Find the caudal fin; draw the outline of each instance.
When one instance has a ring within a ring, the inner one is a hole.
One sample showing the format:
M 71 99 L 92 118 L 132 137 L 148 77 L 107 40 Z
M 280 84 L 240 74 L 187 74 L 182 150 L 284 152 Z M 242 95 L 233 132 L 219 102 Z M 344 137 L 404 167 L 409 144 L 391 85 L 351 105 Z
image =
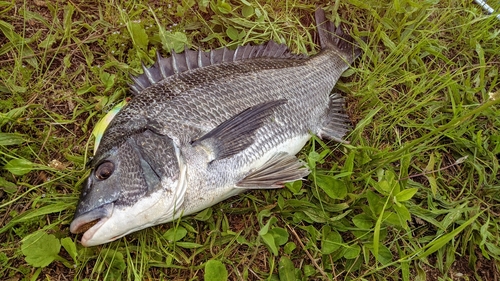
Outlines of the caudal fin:
M 354 39 L 348 34 L 343 31 L 341 27 L 335 27 L 333 23 L 327 19 L 326 19 L 324 10 L 322 8 L 318 7 L 315 13 L 315 18 L 316 22 L 321 46 L 323 49 L 328 48 L 332 48 L 338 50 L 348 63 L 352 63 L 356 57 L 360 55 L 361 51 L 356 45 Z

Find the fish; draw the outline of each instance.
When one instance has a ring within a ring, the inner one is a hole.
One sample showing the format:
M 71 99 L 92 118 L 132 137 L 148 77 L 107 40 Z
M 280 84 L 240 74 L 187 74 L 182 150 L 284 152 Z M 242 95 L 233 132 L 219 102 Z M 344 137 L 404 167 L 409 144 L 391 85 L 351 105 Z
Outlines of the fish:
M 343 72 L 348 69 L 361 52 L 355 41 L 342 26 L 337 27 L 327 19 L 323 9 L 317 8 L 315 16 L 321 49 L 316 55 L 294 54 L 284 45 L 270 41 L 265 44 L 240 46 L 233 50 L 226 48 L 207 51 L 185 49 L 181 54 L 173 52 L 169 58 L 158 55 L 156 62 L 150 67 L 143 66 L 144 73 L 131 79 L 130 91 L 133 96 L 113 117 L 103 134 L 98 148 L 90 164 L 90 173 L 83 183 L 81 194 L 70 229 L 73 234 L 83 233 L 79 242 L 86 247 L 107 243 L 142 229 L 171 221 L 200 211 L 246 190 L 282 188 L 285 183 L 303 179 L 311 172 L 296 156 L 313 134 L 321 138 L 342 142 L 350 127 L 349 119 L 345 112 L 344 98 L 332 90 Z

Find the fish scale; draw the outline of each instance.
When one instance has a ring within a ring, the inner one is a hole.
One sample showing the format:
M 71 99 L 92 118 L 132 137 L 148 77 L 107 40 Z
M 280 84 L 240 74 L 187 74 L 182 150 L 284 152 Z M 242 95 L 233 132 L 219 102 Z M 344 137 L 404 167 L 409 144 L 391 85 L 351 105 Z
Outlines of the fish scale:
M 241 91 L 233 91 L 230 86 L 226 88 L 224 86 L 235 82 L 228 78 L 223 85 L 210 85 L 203 88 L 204 93 L 198 93 L 196 88 L 185 92 L 183 96 L 177 98 L 169 104 L 169 111 L 164 111 L 157 117 L 169 124 L 176 120 L 182 120 L 187 123 L 201 124 L 206 119 L 215 125 L 206 128 L 207 131 L 212 129 L 217 124 L 238 113 L 250 106 L 276 98 L 292 98 L 296 93 L 287 92 L 280 89 L 275 89 L 275 85 L 286 80 L 298 80 L 309 73 L 309 69 L 298 72 L 290 69 L 289 73 L 281 73 L 277 75 L 269 77 L 265 83 L 257 84 L 255 80 L 237 76 L 233 78 L 245 90 Z M 302 85 L 298 84 L 302 94 L 307 94 L 307 92 L 315 92 L 305 80 Z M 209 99 L 218 106 L 210 110 L 208 114 L 204 115 L 206 101 Z M 306 113 L 312 110 L 309 104 L 301 104 L 295 109 L 300 109 Z M 280 116 L 287 116 L 288 107 L 280 111 Z M 327 101 L 326 97 L 322 97 L 323 103 Z M 214 101 L 214 93 L 219 94 Z M 332 87 L 330 81 L 326 87 Z M 326 77 L 325 82 L 331 77 Z M 262 76 L 267 76 L 264 72 Z M 317 81 L 312 80 L 315 84 Z
M 216 163 L 198 178 L 204 179 L 206 183 L 200 182 L 198 179 L 187 184 L 191 186 L 212 186 L 217 188 L 210 190 L 187 192 L 185 202 L 186 208 L 200 210 L 207 206 L 199 202 L 206 201 L 211 202 L 220 199 L 224 199 L 242 191 L 237 189 L 230 193 L 219 187 L 224 186 L 233 186 L 243 177 L 241 171 L 237 174 L 227 170 L 222 167 L 232 167 L 232 170 L 238 170 L 242 167 L 261 158 L 273 147 L 277 146 L 285 140 L 295 135 L 308 135 L 310 131 L 316 133 L 323 120 L 318 121 L 318 117 L 326 118 L 326 105 L 329 99 L 329 95 L 310 94 L 320 92 L 329 93 L 337 77 L 342 72 L 334 73 L 331 78 L 321 74 L 325 69 L 314 67 L 307 68 L 303 67 L 298 71 L 294 69 L 287 69 L 267 79 L 265 84 L 256 84 L 253 79 L 244 79 L 240 77 L 233 77 L 247 90 L 243 92 L 228 92 L 220 91 L 225 94 L 220 99 L 221 103 L 236 100 L 240 97 L 247 97 L 251 94 L 252 103 L 233 103 L 241 108 L 224 105 L 229 117 L 243 110 L 243 105 L 250 106 L 278 98 L 289 98 L 288 103 L 275 110 L 275 118 L 282 119 L 280 126 L 275 122 L 270 122 L 261 128 L 256 134 L 256 142 L 242 153 L 230 159 Z M 203 100 L 212 97 L 214 93 L 208 93 L 201 96 L 187 94 L 177 101 L 184 105 L 197 105 L 204 104 Z M 277 88 L 271 85 L 285 80 L 296 80 L 301 81 L 294 90 Z M 174 115 L 173 120 L 191 120 L 193 111 L 170 112 L 164 112 L 164 115 Z M 214 92 L 224 87 L 216 84 L 213 88 L 209 87 L 204 90 Z M 303 96 L 310 96 L 309 102 L 304 105 Z M 334 67 L 330 64 L 325 63 L 323 68 Z M 300 99 L 293 99 L 297 95 L 303 97 Z M 194 109 L 194 114 L 202 112 Z M 309 124 L 303 120 L 312 120 Z M 225 81 L 230 85 L 233 81 Z M 260 75 L 265 78 L 266 73 Z M 314 66 L 310 63 L 305 66 Z M 206 115 L 198 118 L 207 118 Z M 265 91 L 272 88 L 271 92 Z M 205 131 L 213 129 L 209 127 Z M 299 80 L 304 77 L 308 79 Z
M 239 47 L 235 50 L 222 49 L 205 52 L 186 50 L 181 54 L 174 53 L 170 58 L 159 57 L 153 66 L 144 68 L 144 74 L 134 78 L 130 89 L 134 97 L 116 114 L 104 133 L 91 164 L 91 173 L 85 182 L 75 216 L 69 228 L 74 233 L 84 232 L 81 242 L 85 247 L 112 241 L 137 230 L 174 220 L 180 216 L 194 213 L 248 189 L 265 189 L 282 187 L 284 183 L 302 179 L 310 172 L 296 155 L 313 134 L 340 142 L 348 127 L 348 119 L 343 110 L 343 99 L 337 94 L 330 94 L 340 76 L 360 53 L 352 38 L 326 20 L 323 10 L 319 9 L 315 13 L 322 50 L 312 57 L 293 54 L 284 46 L 271 41 L 264 45 Z

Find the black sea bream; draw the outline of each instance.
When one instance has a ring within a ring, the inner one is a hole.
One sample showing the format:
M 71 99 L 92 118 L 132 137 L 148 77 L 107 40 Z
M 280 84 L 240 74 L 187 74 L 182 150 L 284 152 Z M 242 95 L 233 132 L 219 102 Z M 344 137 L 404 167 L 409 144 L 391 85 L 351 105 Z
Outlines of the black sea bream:
M 282 187 L 284 183 L 304 178 L 310 172 L 295 156 L 310 138 L 312 133 L 324 138 L 341 141 L 347 130 L 348 119 L 343 112 L 343 98 L 331 92 L 340 76 L 359 54 L 359 49 L 354 46 L 353 39 L 325 19 L 324 10 L 318 9 L 315 15 L 322 49 L 318 54 L 310 57 L 290 53 L 285 46 L 271 42 L 261 46 L 246 46 L 231 50 L 225 48 L 208 52 L 187 50 L 181 54 L 174 54 L 168 58 L 159 57 L 155 64 L 134 80 L 131 90 L 134 96 L 110 123 L 103 136 L 91 165 L 92 172 L 84 184 L 80 200 L 70 230 L 74 233 L 84 232 L 81 242 L 85 247 L 109 242 L 135 231 L 174 220 L 182 215 L 192 214 L 248 189 L 261 189 Z

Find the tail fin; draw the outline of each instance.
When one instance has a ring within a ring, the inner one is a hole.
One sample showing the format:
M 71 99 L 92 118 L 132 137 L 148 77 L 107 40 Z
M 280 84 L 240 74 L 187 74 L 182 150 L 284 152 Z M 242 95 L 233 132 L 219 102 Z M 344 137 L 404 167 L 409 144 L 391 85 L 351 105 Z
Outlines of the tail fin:
M 328 48 L 333 49 L 339 50 L 348 63 L 352 63 L 356 57 L 360 56 L 361 50 L 355 44 L 354 39 L 348 34 L 344 33 L 341 27 L 335 27 L 333 23 L 326 19 L 324 10 L 318 6 L 315 13 L 315 18 L 319 35 L 321 47 L 324 49 Z

